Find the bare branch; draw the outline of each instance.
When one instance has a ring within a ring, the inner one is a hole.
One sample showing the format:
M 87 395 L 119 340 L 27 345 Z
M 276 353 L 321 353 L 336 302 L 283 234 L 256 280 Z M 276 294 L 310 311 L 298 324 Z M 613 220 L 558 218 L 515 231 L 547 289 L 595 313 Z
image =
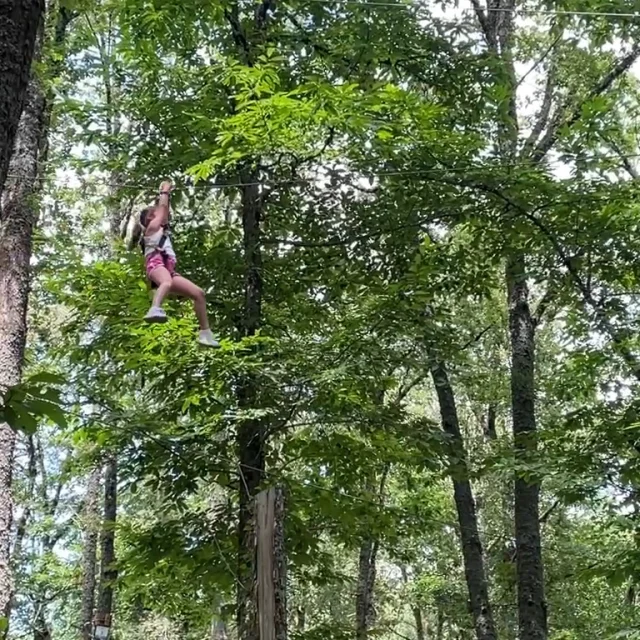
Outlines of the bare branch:
M 518 87 L 523 83 L 525 79 L 539 67 L 555 49 L 555 47 L 561 38 L 562 36 L 563 30 L 560 30 L 560 32 L 550 45 L 544 52 L 541 56 L 531 67 L 520 79 L 517 84 Z M 551 26 L 551 30 L 552 34 L 556 29 L 556 25 L 555 21 Z
M 472 338 L 465 343 L 460 349 L 460 351 L 465 350 L 472 345 L 480 341 L 484 335 L 492 329 L 496 325 L 493 323 L 491 323 Z
M 497 50 L 497 43 L 494 31 L 491 26 L 484 10 L 479 1 L 480 0 L 471 0 L 479 23 L 481 27 L 487 43 L 490 48 L 495 51 Z
M 549 241 L 564 265 L 571 279 L 576 285 L 582 296 L 584 305 L 592 311 L 599 329 L 609 336 L 619 355 L 624 361 L 636 379 L 640 380 L 640 359 L 632 352 L 627 343 L 630 332 L 627 330 L 616 328 L 608 317 L 605 301 L 595 299 L 590 288 L 579 273 L 574 260 L 566 254 L 562 246 L 545 225 L 535 215 L 520 208 L 523 215 L 539 228 L 542 233 Z
M 428 372 L 426 373 L 422 372 L 415 377 L 411 380 L 403 387 L 398 390 L 398 394 L 393 404 L 397 405 L 401 404 L 409 393 L 428 376 Z
M 604 93 L 612 86 L 614 82 L 626 73 L 640 55 L 640 43 L 634 46 L 630 53 L 619 60 L 610 71 L 589 93 L 586 98 L 573 105 L 573 109 L 568 101 L 557 109 L 544 135 L 535 148 L 531 156 L 532 160 L 536 163 L 540 162 L 551 149 L 557 141 L 560 129 L 564 127 L 570 127 L 580 120 L 582 113 L 582 107 L 590 100 Z
M 539 520 L 540 524 L 545 524 L 546 522 L 555 510 L 560 504 L 560 500 L 556 500 L 547 510 L 545 513 L 540 516 Z
M 49 503 L 47 488 L 48 476 L 45 464 L 43 447 L 40 437 L 36 434 L 35 442 L 36 459 L 41 477 L 40 494 L 44 508 L 46 509 Z
M 633 180 L 637 180 L 640 178 L 640 174 L 633 164 L 631 163 L 629 158 L 615 141 L 606 136 L 601 136 L 611 147 L 619 157 L 625 169 L 629 174 Z
M 518 212 L 540 230 L 550 243 L 566 269 L 570 279 L 574 282 L 582 296 L 584 306 L 592 311 L 599 329 L 609 336 L 613 343 L 618 354 L 624 361 L 636 379 L 640 380 L 640 359 L 632 352 L 627 343 L 631 333 L 627 330 L 616 328 L 609 319 L 604 301 L 595 300 L 590 287 L 590 282 L 583 279 L 572 257 L 567 254 L 562 245 L 546 226 L 534 213 L 544 207 L 541 207 L 531 212 L 501 192 L 499 189 L 470 181 L 463 181 L 456 184 L 488 193 L 500 198 L 507 206 L 505 208 Z
M 237 4 L 235 2 L 230 9 L 225 8 L 224 13 L 225 17 L 231 28 L 233 39 L 239 51 L 243 53 L 246 63 L 249 64 L 250 58 L 250 47 L 243 30 L 240 22 L 238 8 Z
M 493 9 L 492 14 L 494 18 L 495 26 L 501 53 L 506 60 L 508 59 L 511 64 L 511 58 L 512 38 L 514 31 L 515 0 L 495 0 Z M 504 1 L 504 6 L 501 5 Z
M 539 325 L 555 297 L 556 291 L 556 287 L 551 283 L 548 287 L 540 300 L 534 313 L 533 314 L 532 319 L 535 325 Z
M 28 483 L 27 484 L 27 495 L 24 509 L 17 523 L 15 540 L 12 555 L 13 559 L 19 561 L 21 556 L 23 543 L 31 515 L 31 503 L 34 497 L 37 477 L 36 457 L 33 436 L 29 436 L 27 440 L 28 461 L 27 472 Z
M 521 155 L 522 157 L 526 157 L 531 151 L 541 135 L 548 123 L 553 101 L 553 96 L 556 85 L 556 67 L 555 60 L 552 60 L 546 77 L 543 101 L 530 135 L 525 142 Z M 532 71 L 554 50 L 556 45 L 562 36 L 562 30 L 540 59 L 523 77 L 520 82 Z
M 256 24 L 259 29 L 264 29 L 266 25 L 267 19 L 269 14 L 269 10 L 273 9 L 275 4 L 270 0 L 263 0 L 257 7 L 255 13 L 255 18 Z
M 292 240 L 273 238 L 264 238 L 261 244 L 276 245 L 280 245 L 307 248 L 327 248 L 348 245 L 356 242 L 373 238 L 405 229 L 415 228 L 419 229 L 424 225 L 448 217 L 456 217 L 462 214 L 458 212 L 449 214 L 432 215 L 418 220 L 414 222 L 410 222 L 354 236 L 332 240 L 316 242 Z

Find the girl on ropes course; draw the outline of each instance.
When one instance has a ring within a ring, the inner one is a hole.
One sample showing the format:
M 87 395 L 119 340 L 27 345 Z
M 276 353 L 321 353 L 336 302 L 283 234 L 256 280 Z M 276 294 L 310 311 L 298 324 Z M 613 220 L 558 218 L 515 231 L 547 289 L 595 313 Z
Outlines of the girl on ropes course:
M 142 230 L 140 244 L 145 260 L 146 273 L 151 285 L 156 291 L 150 308 L 144 319 L 150 323 L 163 323 L 167 321 L 167 316 L 162 306 L 165 297 L 170 294 L 186 297 L 192 300 L 199 325 L 198 342 L 203 346 L 217 348 L 219 344 L 214 337 L 210 328 L 206 308 L 205 292 L 189 280 L 179 275 L 175 270 L 177 259 L 171 243 L 169 221 L 170 197 L 173 186 L 171 181 L 164 181 L 160 186 L 159 196 L 155 205 L 144 209 L 139 215 L 139 223 Z

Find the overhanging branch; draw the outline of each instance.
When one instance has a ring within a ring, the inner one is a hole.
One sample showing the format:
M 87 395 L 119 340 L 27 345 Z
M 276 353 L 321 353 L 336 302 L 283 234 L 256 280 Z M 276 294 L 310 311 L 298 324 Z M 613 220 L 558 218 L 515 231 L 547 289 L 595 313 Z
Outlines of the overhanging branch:
M 580 120 L 583 106 L 590 100 L 603 94 L 612 86 L 614 82 L 627 72 L 640 55 L 640 43 L 634 46 L 630 53 L 619 60 L 610 71 L 589 93 L 585 99 L 572 106 L 568 101 L 557 109 L 545 133 L 530 156 L 534 163 L 540 162 L 555 144 L 559 136 L 560 129 L 564 127 L 570 127 Z

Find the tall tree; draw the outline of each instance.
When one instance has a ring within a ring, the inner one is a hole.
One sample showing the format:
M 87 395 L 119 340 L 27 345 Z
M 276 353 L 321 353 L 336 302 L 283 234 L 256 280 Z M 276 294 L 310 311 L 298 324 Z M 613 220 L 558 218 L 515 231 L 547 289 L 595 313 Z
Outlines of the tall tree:
M 117 514 L 117 487 L 118 481 L 117 468 L 117 461 L 115 457 L 111 457 L 105 464 L 104 479 L 104 508 L 100 544 L 101 553 L 100 560 L 100 577 L 95 618 L 95 626 L 111 627 L 112 621 L 115 582 L 118 575 L 115 552 L 115 530 Z
M 29 291 L 32 235 L 37 213 L 34 198 L 39 188 L 40 164 L 46 157 L 46 143 L 49 132 L 49 118 L 52 95 L 42 84 L 42 80 L 33 73 L 29 81 L 29 71 L 36 44 L 36 35 L 40 30 L 39 49 L 50 44 L 43 41 L 43 19 L 44 3 L 37 0 L 0 3 L 0 59 L 3 63 L 0 73 L 0 218 L 0 391 L 19 382 L 23 361 L 26 338 L 26 316 Z M 12 520 L 11 482 L 16 433 L 4 422 L 0 426 L 0 614 L 9 615 L 11 584 L 9 565 L 9 538 Z M 57 47 L 63 41 L 70 15 L 63 8 L 55 16 L 53 45 Z M 55 75 L 60 67 L 55 64 L 50 71 Z M 8 169 L 11 175 L 9 184 L 5 185 Z
M 260 634 L 257 607 L 255 537 L 255 497 L 264 478 L 268 427 L 267 420 L 263 417 L 242 419 L 237 432 L 237 453 L 241 480 L 239 484 L 237 621 L 239 640 L 257 640 Z M 241 207 L 244 254 L 244 305 L 239 326 L 240 335 L 247 338 L 255 337 L 262 325 L 263 273 L 261 240 L 262 230 L 261 224 L 264 213 L 264 195 L 258 183 L 259 173 L 253 168 L 259 164 L 257 159 L 247 160 L 244 171 L 239 172 L 241 186 Z M 247 34 L 253 34 L 257 38 L 266 25 L 268 13 L 271 5 L 270 0 L 265 0 L 255 12 L 255 20 L 250 18 L 244 25 L 237 2 L 225 12 L 239 59 L 248 67 L 252 67 L 256 54 L 255 43 Z M 260 383 L 255 372 L 243 374 L 237 386 L 236 396 L 239 409 L 248 413 L 257 408 L 260 402 Z
M 99 513 L 99 494 L 102 470 L 98 465 L 90 474 L 86 490 L 83 514 L 84 536 L 82 554 L 82 574 L 83 572 L 81 603 L 81 634 L 82 640 L 90 640 L 92 636 L 92 630 L 95 600 L 98 535 L 98 529 L 100 520 Z
M 577 100 L 573 94 L 567 98 L 560 97 L 556 65 L 556 47 L 562 36 L 562 29 L 551 31 L 555 38 L 544 57 L 549 57 L 543 101 L 529 136 L 521 140 L 517 96 L 518 82 L 515 71 L 517 6 L 515 0 L 498 0 L 483 7 L 478 0 L 474 0 L 473 4 L 489 50 L 499 63 L 498 81 L 505 95 L 498 108 L 497 128 L 499 133 L 497 151 L 506 166 L 517 160 L 540 164 L 559 141 L 562 131 L 569 131 L 583 117 L 585 104 L 607 91 L 630 67 L 640 54 L 637 44 L 588 90 L 585 97 Z M 531 309 L 531 299 L 529 283 L 531 258 L 520 241 L 514 239 L 506 251 L 505 279 L 508 303 L 511 359 L 511 373 L 510 377 L 512 420 L 516 458 L 526 464 L 537 453 L 536 388 L 536 327 L 540 319 Z M 525 478 L 518 472 L 515 479 L 514 498 L 519 627 L 521 640 L 547 640 L 548 630 L 540 524 L 540 478 Z M 535 218 L 526 206 L 516 205 L 502 192 L 498 191 L 497 206 L 513 215 L 521 215 L 536 223 Z
M 356 591 L 356 640 L 367 640 L 370 631 L 375 621 L 374 587 L 375 586 L 379 541 L 368 537 L 361 545 L 359 554 L 357 586 Z
M 264 476 L 266 436 L 266 426 L 264 418 L 250 418 L 242 421 L 238 431 L 237 441 L 240 477 L 238 561 L 239 576 L 237 609 L 239 636 L 242 640 L 257 640 L 259 633 L 257 613 L 255 542 L 255 517 L 254 500 Z M 242 219 L 244 243 L 245 277 L 245 299 L 241 329 L 243 336 L 254 337 L 262 324 L 262 259 L 260 246 L 262 205 L 262 198 L 255 184 L 242 188 Z M 237 394 L 239 409 L 248 412 L 259 403 L 259 382 L 253 373 L 244 375 L 238 386 Z M 243 182 L 255 182 L 254 173 L 245 174 Z
M 454 488 L 454 497 L 458 518 L 465 572 L 471 610 L 478 640 L 497 640 L 497 632 L 491 606 L 482 544 L 477 521 L 476 506 L 470 479 L 466 451 L 460 427 L 454 392 L 444 363 L 436 360 L 430 368 L 438 399 L 443 429 L 450 438 L 452 469 L 452 480 Z

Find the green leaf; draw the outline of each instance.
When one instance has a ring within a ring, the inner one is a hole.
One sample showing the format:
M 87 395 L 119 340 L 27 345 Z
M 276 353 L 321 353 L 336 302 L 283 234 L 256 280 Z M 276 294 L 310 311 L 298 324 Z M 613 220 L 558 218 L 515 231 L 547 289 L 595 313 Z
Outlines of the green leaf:
M 38 423 L 36 419 L 20 405 L 15 404 L 4 408 L 4 417 L 7 423 L 15 430 L 22 431 L 28 434 L 33 434 L 37 431 Z
M 62 376 L 48 372 L 40 372 L 24 380 L 24 385 L 27 386 L 44 384 L 55 385 L 61 385 L 65 384 L 66 380 Z
M 39 399 L 30 399 L 23 405 L 35 415 L 41 416 L 45 416 L 49 418 L 60 427 L 65 428 L 68 426 L 64 413 L 58 405 Z

